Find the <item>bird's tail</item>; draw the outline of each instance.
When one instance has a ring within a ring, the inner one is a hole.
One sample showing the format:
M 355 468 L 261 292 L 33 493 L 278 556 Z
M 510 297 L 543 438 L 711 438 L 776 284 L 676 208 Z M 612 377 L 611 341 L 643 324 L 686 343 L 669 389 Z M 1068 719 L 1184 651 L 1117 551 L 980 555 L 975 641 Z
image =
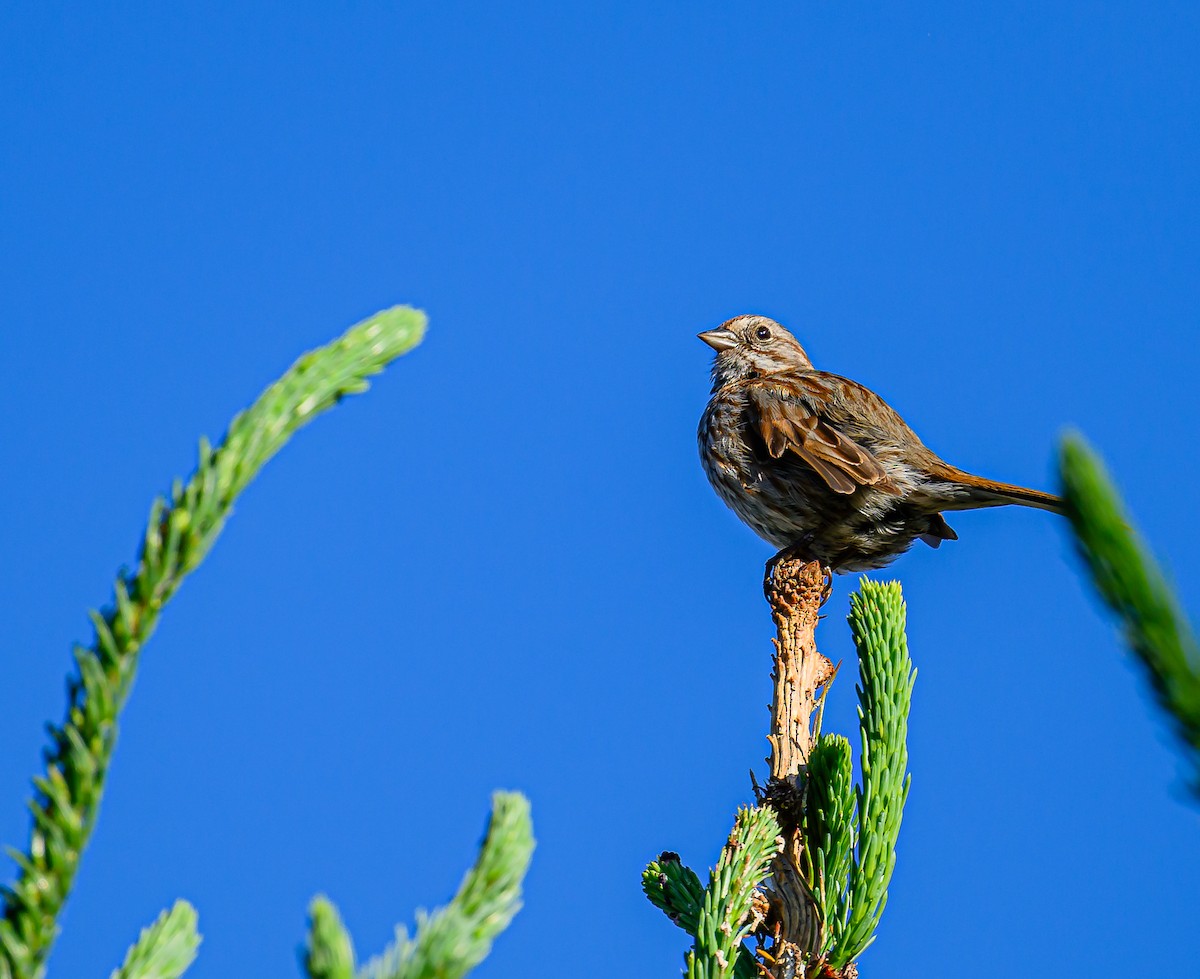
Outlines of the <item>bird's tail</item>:
M 946 474 L 947 480 L 961 485 L 966 491 L 961 503 L 948 505 L 945 509 L 968 509 L 1013 504 L 1046 510 L 1060 514 L 1064 512 L 1062 499 L 1054 494 L 980 477 L 956 469 L 952 474 Z

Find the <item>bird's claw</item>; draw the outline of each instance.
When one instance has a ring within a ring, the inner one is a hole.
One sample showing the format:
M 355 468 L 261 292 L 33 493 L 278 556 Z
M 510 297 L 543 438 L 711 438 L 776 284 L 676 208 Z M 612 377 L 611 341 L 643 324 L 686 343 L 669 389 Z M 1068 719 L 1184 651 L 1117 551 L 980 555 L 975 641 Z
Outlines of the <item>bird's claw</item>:
M 782 549 L 766 562 L 764 573 L 764 590 L 768 592 L 774 581 L 778 566 L 785 560 L 795 560 L 805 563 L 820 560 L 812 554 L 810 548 L 816 536 L 810 533 L 806 535 L 799 541 Z M 821 562 L 823 581 L 820 604 L 824 605 L 832 595 L 832 570 L 827 564 Z

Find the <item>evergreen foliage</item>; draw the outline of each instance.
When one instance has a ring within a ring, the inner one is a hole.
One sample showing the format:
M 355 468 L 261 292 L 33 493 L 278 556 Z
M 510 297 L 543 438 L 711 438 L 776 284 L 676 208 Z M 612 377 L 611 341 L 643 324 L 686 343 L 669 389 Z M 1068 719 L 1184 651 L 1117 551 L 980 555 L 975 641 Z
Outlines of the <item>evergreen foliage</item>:
M 215 542 L 240 492 L 297 430 L 347 395 L 366 391 L 369 378 L 422 340 L 426 316 L 408 307 L 393 307 L 358 324 L 333 343 L 303 356 L 249 408 L 235 417 L 219 447 L 201 440 L 197 468 L 187 483 L 176 480 L 168 499 L 155 499 L 135 569 L 118 574 L 111 607 L 91 614 L 95 637 L 91 647 L 75 647 L 78 674 L 69 680 L 67 719 L 51 728 L 45 775 L 34 778 L 33 824 L 28 852 L 10 851 L 20 870 L 16 882 L 3 890 L 3 914 L 0 918 L 0 979 L 40 979 L 59 927 L 57 923 L 94 824 L 116 741 L 118 716 L 131 691 L 141 649 L 152 634 L 162 608 Z M 395 944 L 357 973 L 363 979 L 457 979 L 481 961 L 520 907 L 521 885 L 534 848 L 528 801 L 516 793 L 496 793 L 491 821 L 477 861 L 448 907 L 421 919 L 412 940 L 401 929 Z M 181 900 L 141 934 L 112 979 L 178 979 L 194 959 L 199 942 L 194 908 Z M 354 979 L 355 963 L 352 942 L 332 903 L 320 896 L 310 906 L 311 925 L 303 966 L 310 979 Z
M 860 785 L 854 784 L 850 742 L 839 734 L 820 734 L 809 759 L 805 778 L 802 835 L 806 880 L 822 924 L 819 950 L 810 967 L 842 970 L 871 943 L 885 906 L 909 778 L 907 771 L 907 722 L 915 676 L 905 637 L 905 608 L 899 583 L 876 583 L 863 579 L 851 602 L 849 621 L 859 657 Z M 687 977 L 731 976 L 748 977 L 762 975 L 753 954 L 745 943 L 756 923 L 750 920 L 750 896 L 763 881 L 778 844 L 744 853 L 750 817 L 771 811 L 765 806 L 757 810 L 741 810 L 735 830 L 707 889 L 674 853 L 663 854 L 643 872 L 643 889 L 651 901 L 697 941 L 687 960 Z M 733 888 L 729 860 L 737 853 L 741 860 Z M 755 862 L 766 852 L 765 863 Z
M 734 828 L 705 889 L 696 922 L 695 944 L 686 961 L 687 979 L 732 979 L 739 956 L 745 952 L 743 942 L 751 931 L 750 912 L 754 893 L 766 876 L 771 862 L 782 845 L 778 820 L 768 807 L 739 809 Z
M 297 430 L 348 395 L 365 391 L 370 377 L 422 340 L 425 315 L 408 307 L 395 307 L 361 322 L 329 345 L 304 355 L 249 408 L 234 417 L 222 443 L 215 448 L 202 439 L 196 470 L 186 483 L 176 480 L 168 497 L 154 500 L 135 569 L 118 574 L 111 607 L 90 614 L 95 633 L 92 645 L 74 648 L 77 673 L 69 681 L 66 717 L 60 725 L 50 727 L 44 774 L 35 778 L 30 842 L 26 852 L 9 850 L 18 867 L 17 879 L 0 893 L 0 979 L 39 979 L 58 930 L 58 919 L 70 891 L 82 852 L 93 829 L 116 741 L 118 716 L 132 688 L 141 649 L 152 634 L 162 609 L 189 572 L 195 570 L 219 534 L 239 493 Z M 194 913 L 187 905 L 179 905 L 144 934 L 117 975 L 141 975 L 137 970 L 186 968 L 185 958 L 195 950 Z
M 521 906 L 521 885 L 528 868 L 534 846 L 528 801 L 518 793 L 498 792 L 493 795 L 493 811 L 475 866 L 467 873 L 451 903 L 431 914 L 419 914 L 415 933 L 410 937 L 404 928 L 398 928 L 395 942 L 358 972 L 359 979 L 459 979 L 486 958 L 495 937 L 506 928 Z M 308 979 L 320 979 L 310 970 Z
M 827 958 L 842 945 L 848 920 L 849 878 L 857 831 L 855 818 L 856 790 L 853 775 L 850 742 L 842 735 L 824 734 L 819 737 L 809 762 L 804 832 L 809 858 L 808 884 L 815 898 L 824 928 L 821 952 Z
M 1190 788 L 1194 798 L 1200 800 L 1200 651 L 1193 630 L 1158 564 L 1131 525 L 1121 499 L 1099 459 L 1079 435 L 1065 437 L 1060 451 L 1060 472 L 1066 509 L 1080 554 L 1102 599 L 1116 615 L 1125 640 L 1143 667 L 1157 701 L 1169 717 L 1190 768 Z
M 351 939 L 334 904 L 323 895 L 319 895 L 310 903 L 308 943 L 303 963 L 305 973 L 312 979 L 353 979 L 355 968 L 355 955 Z
M 138 940 L 129 950 L 122 966 L 111 974 L 110 979 L 178 979 L 195 959 L 200 940 L 196 927 L 198 918 L 195 909 L 186 901 L 178 900 L 169 911 L 164 911 L 153 924 L 142 931 Z
M 688 934 L 694 937 L 696 933 L 705 889 L 695 872 L 683 865 L 678 855 L 672 852 L 663 852 L 657 859 L 649 864 L 642 874 L 643 891 L 651 902 Z
M 899 582 L 877 583 L 863 579 L 858 593 L 851 596 L 850 623 L 859 660 L 858 708 L 861 743 L 860 763 L 862 782 L 856 790 L 857 816 L 857 845 L 851 861 L 847 902 L 848 920 L 831 953 L 830 962 L 837 968 L 855 959 L 872 940 L 887 901 L 887 888 L 895 865 L 895 849 L 910 781 L 907 771 L 907 724 L 915 675 L 905 637 L 906 613 Z
M 749 933 L 751 902 L 755 891 L 765 879 L 770 863 L 781 846 L 779 822 L 767 806 L 754 809 L 742 808 L 738 813 L 733 831 L 706 888 L 694 872 L 682 864 L 676 853 L 664 852 L 643 871 L 642 886 L 649 900 L 696 941 L 686 960 L 686 974 L 690 979 L 724 977 L 752 979 L 760 974 L 752 952 L 743 944 Z

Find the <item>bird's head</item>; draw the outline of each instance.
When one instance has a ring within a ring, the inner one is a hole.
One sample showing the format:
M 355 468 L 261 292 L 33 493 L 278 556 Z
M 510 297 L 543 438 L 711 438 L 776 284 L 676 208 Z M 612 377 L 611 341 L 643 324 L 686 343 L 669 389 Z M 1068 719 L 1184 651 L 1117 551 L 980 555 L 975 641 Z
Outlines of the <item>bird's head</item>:
M 697 336 L 717 352 L 713 367 L 714 388 L 729 382 L 787 370 L 812 370 L 812 365 L 806 353 L 790 332 L 773 320 L 765 316 L 750 314 L 728 320 L 715 329 L 701 333 Z

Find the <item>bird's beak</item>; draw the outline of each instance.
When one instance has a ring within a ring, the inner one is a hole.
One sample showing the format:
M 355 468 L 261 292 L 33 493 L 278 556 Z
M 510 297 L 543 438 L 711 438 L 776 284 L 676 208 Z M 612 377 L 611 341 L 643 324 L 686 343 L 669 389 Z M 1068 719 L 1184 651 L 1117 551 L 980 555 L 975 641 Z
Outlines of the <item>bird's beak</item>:
M 729 349 L 735 346 L 737 342 L 736 336 L 732 331 L 722 328 L 699 333 L 697 337 L 718 352 Z

